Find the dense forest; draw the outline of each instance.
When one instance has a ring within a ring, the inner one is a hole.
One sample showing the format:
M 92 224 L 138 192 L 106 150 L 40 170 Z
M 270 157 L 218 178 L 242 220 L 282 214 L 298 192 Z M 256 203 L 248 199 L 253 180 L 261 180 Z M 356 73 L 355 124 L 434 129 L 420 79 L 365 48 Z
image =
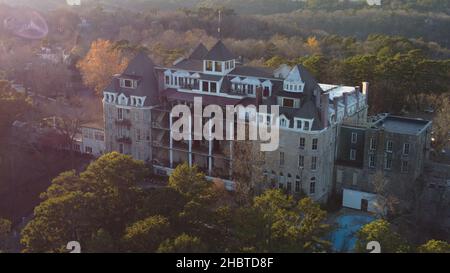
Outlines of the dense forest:
M 384 111 L 395 113 L 420 110 L 430 106 L 439 107 L 440 95 L 449 89 L 450 16 L 447 10 L 449 1 L 383 1 L 382 6 L 370 6 L 360 1 L 286 1 L 286 10 L 278 11 L 283 13 L 262 14 L 258 7 L 263 6 L 269 9 L 277 2 L 279 9 L 284 6 L 282 1 L 224 1 L 220 6 L 213 5 L 216 1 L 168 1 L 165 5 L 158 1 L 126 1 L 126 5 L 112 1 L 83 1 L 80 7 L 56 5 L 42 12 L 49 25 L 49 34 L 46 39 L 39 41 L 26 41 L 16 38 L 6 31 L 1 32 L 0 55 L 2 75 L 8 79 L 20 79 L 21 72 L 41 45 L 59 46 L 70 52 L 75 60 L 83 58 L 94 40 L 103 39 L 115 43 L 115 47 L 129 55 L 139 49 L 146 49 L 156 63 L 167 65 L 186 54 L 201 41 L 209 47 L 220 37 L 217 31 L 219 24 L 218 15 L 221 10 L 221 37 L 230 49 L 244 58 L 246 62 L 255 65 L 276 67 L 282 63 L 302 63 L 323 83 L 356 85 L 363 81 L 370 81 L 374 90 L 371 100 L 372 112 Z M 0 18 L 8 17 L 10 7 L 3 5 L 0 9 Z M 245 14 L 245 6 L 255 8 L 254 12 Z M 82 18 L 86 24 L 80 26 Z M 47 1 L 49 8 L 53 1 Z M 63 78 L 59 72 L 58 79 Z

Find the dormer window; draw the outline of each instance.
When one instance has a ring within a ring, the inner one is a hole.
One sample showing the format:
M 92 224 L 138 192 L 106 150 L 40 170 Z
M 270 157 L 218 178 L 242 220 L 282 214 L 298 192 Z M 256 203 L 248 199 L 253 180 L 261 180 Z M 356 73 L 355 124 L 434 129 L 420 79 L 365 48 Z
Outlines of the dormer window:
M 216 60 L 215 65 L 215 72 L 222 72 L 222 62 L 217 62 Z
M 293 108 L 294 106 L 294 100 L 292 99 L 287 98 L 283 98 L 283 105 L 281 106 L 286 107 L 288 107 Z
M 213 61 L 206 61 L 206 65 L 205 70 L 208 71 L 213 71 Z
M 121 79 L 120 82 L 121 87 L 124 88 L 135 88 L 137 87 L 137 83 L 136 80 L 126 79 Z

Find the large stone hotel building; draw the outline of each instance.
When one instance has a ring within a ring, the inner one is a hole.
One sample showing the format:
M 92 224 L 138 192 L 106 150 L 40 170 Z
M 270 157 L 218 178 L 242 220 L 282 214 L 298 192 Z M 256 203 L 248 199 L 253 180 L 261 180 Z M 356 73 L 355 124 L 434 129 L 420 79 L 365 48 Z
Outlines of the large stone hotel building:
M 224 107 L 228 105 L 279 105 L 279 116 L 280 136 L 279 147 L 276 151 L 265 152 L 264 165 L 264 174 L 267 180 L 291 193 L 302 192 L 319 201 L 326 201 L 335 188 L 336 163 L 341 126 L 355 126 L 360 128 L 367 125 L 367 111 L 368 83 L 362 83 L 362 87 L 318 83 L 312 75 L 301 65 L 292 66 L 282 65 L 275 70 L 262 67 L 247 66 L 219 40 L 210 50 L 200 44 L 186 57 L 178 60 L 169 67 L 156 66 L 145 53 L 139 53 L 129 64 L 126 70 L 120 75 L 115 75 L 111 83 L 104 91 L 103 105 L 104 111 L 106 151 L 117 151 L 147 162 L 153 166 L 155 171 L 160 174 L 168 174 L 180 163 L 187 162 L 191 165 L 195 164 L 209 177 L 222 179 L 230 189 L 233 185 L 233 141 L 225 140 L 196 140 L 174 141 L 170 134 L 174 120 L 171 115 L 173 105 L 184 104 L 193 108 L 194 97 L 202 97 L 203 105 L 215 104 Z

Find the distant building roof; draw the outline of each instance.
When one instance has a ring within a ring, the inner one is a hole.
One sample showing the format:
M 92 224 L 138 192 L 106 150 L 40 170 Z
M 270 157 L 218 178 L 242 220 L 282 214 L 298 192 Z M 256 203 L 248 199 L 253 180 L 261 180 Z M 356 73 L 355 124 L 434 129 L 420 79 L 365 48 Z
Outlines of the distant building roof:
M 201 60 L 208 54 L 208 50 L 207 49 L 203 44 L 204 43 L 200 43 L 191 53 L 188 58 L 190 59 L 197 60 Z
M 416 119 L 403 117 L 393 116 L 388 115 L 384 118 L 376 122 L 374 125 L 376 128 L 383 129 L 388 132 L 412 135 L 416 135 L 420 133 L 427 127 L 432 123 L 426 120 L 420 119 Z
M 238 65 L 228 74 L 232 75 L 249 76 L 255 77 L 268 78 L 274 78 L 273 72 L 270 68 L 260 67 L 254 67 L 250 66 Z
M 209 51 L 204 57 L 203 59 L 208 60 L 222 61 L 226 61 L 231 60 L 236 58 L 234 54 L 227 48 L 226 47 L 220 39 Z

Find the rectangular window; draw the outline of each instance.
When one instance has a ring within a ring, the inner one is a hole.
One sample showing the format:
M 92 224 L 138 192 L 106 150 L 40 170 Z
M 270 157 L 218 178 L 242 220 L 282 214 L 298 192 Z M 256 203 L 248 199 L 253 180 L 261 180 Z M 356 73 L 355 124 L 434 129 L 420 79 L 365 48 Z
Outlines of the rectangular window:
M 375 168 L 375 165 L 376 159 L 375 155 L 369 155 L 369 167 L 371 168 Z
M 300 180 L 298 178 L 295 182 L 295 191 L 296 193 L 300 192 L 300 188 L 301 188 L 300 184 Z
M 405 155 L 409 155 L 410 149 L 410 145 L 409 143 L 405 143 L 403 147 L 403 154 Z
M 310 127 L 310 122 L 308 121 L 304 121 L 304 123 L 303 130 L 308 131 L 309 131 Z
M 401 172 L 403 173 L 407 173 L 409 169 L 409 162 L 404 160 L 404 161 L 401 162 Z
M 376 140 L 374 138 L 370 138 L 370 150 L 376 150 Z
M 312 158 L 311 156 L 311 170 L 316 170 L 317 168 L 317 157 L 313 156 Z
M 284 154 L 284 152 L 280 152 L 280 165 L 284 165 L 285 161 Z
M 386 151 L 388 152 L 392 152 L 393 150 L 393 142 L 390 140 L 388 140 L 386 144 Z
M 96 132 L 95 135 L 95 140 L 100 141 L 104 141 L 104 134 L 99 132 Z
M 117 116 L 118 120 L 123 120 L 123 109 L 121 108 L 117 108 L 118 118 Z
M 299 147 L 300 149 L 304 149 L 305 147 L 305 138 L 301 137 L 299 141 Z
M 355 159 L 356 161 L 356 150 L 354 149 L 350 149 L 350 160 L 354 161 Z
M 123 79 L 121 82 L 121 87 L 129 88 L 133 88 L 133 81 L 128 79 Z
M 355 144 L 356 142 L 357 144 L 357 133 L 353 132 L 352 131 L 351 138 L 351 143 Z
M 314 194 L 315 192 L 315 182 L 311 182 L 310 185 L 310 194 Z
M 141 130 L 140 129 L 136 129 L 136 140 L 139 141 L 141 140 Z
M 124 145 L 125 144 L 119 143 L 119 153 L 124 154 Z
M 288 181 L 287 184 L 287 191 L 289 194 L 292 190 L 292 182 Z
M 318 148 L 318 140 L 319 139 L 315 138 L 313 139 L 312 140 L 312 150 L 317 150 Z
M 211 61 L 206 61 L 206 71 L 213 71 L 213 62 Z
M 297 123 L 297 129 L 302 129 L 302 121 L 301 120 L 297 120 L 296 125 Z
M 209 82 L 205 81 L 202 81 L 202 91 L 205 92 L 209 92 Z
M 298 164 L 299 167 L 304 167 L 304 156 L 303 155 L 299 155 Z
M 215 71 L 218 72 L 222 72 L 222 63 L 220 62 L 215 62 Z
M 217 83 L 215 82 L 210 82 L 210 92 L 215 93 L 217 92 Z
M 392 167 L 392 155 L 390 154 L 385 154 L 385 163 L 384 165 L 386 166 L 384 166 L 386 170 L 390 170 Z
M 254 93 L 254 85 L 249 85 L 247 86 L 248 90 L 247 88 L 247 94 L 249 95 L 253 95 Z
M 85 153 L 90 154 L 92 154 L 93 150 L 92 147 L 86 146 L 85 149 Z
M 170 77 L 169 76 L 165 76 L 165 84 L 168 85 L 170 84 Z
M 293 99 L 283 98 L 283 105 L 281 106 L 286 107 L 288 107 L 293 108 L 294 106 L 294 101 Z

